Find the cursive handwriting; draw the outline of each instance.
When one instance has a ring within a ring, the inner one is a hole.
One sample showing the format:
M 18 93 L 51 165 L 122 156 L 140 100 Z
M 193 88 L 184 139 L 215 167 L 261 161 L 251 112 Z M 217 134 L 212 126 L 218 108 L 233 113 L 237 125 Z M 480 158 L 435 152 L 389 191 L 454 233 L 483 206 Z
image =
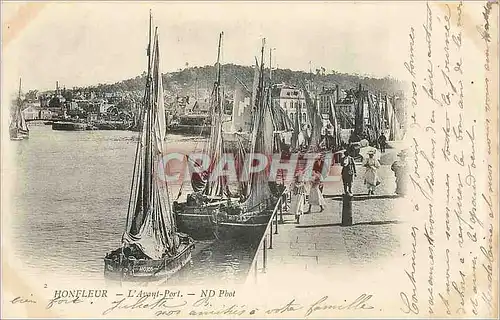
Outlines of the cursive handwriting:
M 112 302 L 110 307 L 106 309 L 101 313 L 106 316 L 115 310 L 120 309 L 147 309 L 151 310 L 160 309 L 172 309 L 179 308 L 186 305 L 187 303 L 186 301 L 178 302 L 171 301 L 175 298 L 163 297 L 159 299 L 151 298 L 151 296 L 143 296 L 137 299 L 123 298 Z
M 368 302 L 372 297 L 372 295 L 362 294 L 356 298 L 353 302 L 340 304 L 327 304 L 324 302 L 328 300 L 328 296 L 323 297 L 309 307 L 305 314 L 305 317 L 309 316 L 313 313 L 319 310 L 366 310 L 375 309 Z
M 20 297 L 22 296 L 19 296 L 11 300 L 10 301 L 11 304 L 24 304 L 26 303 L 31 304 L 35 304 L 38 302 L 36 301 L 31 299 Z
M 445 142 L 443 148 L 441 149 L 445 160 L 449 161 L 449 157 L 451 153 L 450 150 L 450 138 L 451 124 L 450 120 L 448 116 L 448 112 L 446 112 L 445 115 L 445 127 L 441 127 L 445 135 Z
M 411 303 L 406 292 L 400 292 L 400 297 L 405 307 L 402 311 L 407 314 L 412 313 L 417 314 L 419 313 L 418 302 L 419 302 L 418 297 L 416 281 L 415 277 L 416 275 L 416 268 L 417 262 L 416 264 L 417 244 L 417 236 L 416 231 L 420 230 L 414 226 L 411 231 L 412 241 L 412 253 L 411 258 L 412 262 L 411 265 L 413 271 L 409 272 L 405 269 L 406 274 L 412 284 L 412 288 Z
M 46 306 L 46 309 L 50 309 L 55 305 L 60 305 L 75 304 L 79 304 L 85 302 L 78 296 L 74 298 L 70 299 L 61 298 L 60 296 L 58 296 L 50 300 Z
M 277 308 L 269 309 L 264 312 L 267 314 L 279 314 L 287 312 L 292 312 L 294 311 L 303 309 L 303 306 L 300 305 L 295 302 L 295 298 L 288 303 L 282 307 Z
M 452 282 L 452 286 L 457 294 L 459 295 L 460 299 L 460 306 L 456 311 L 456 313 L 461 314 L 465 314 L 465 274 L 461 271 L 459 271 L 460 278 L 460 282 L 458 283 L 454 281 Z
M 450 62 L 450 55 L 449 51 L 450 37 L 450 29 L 451 25 L 450 21 L 451 17 L 451 11 L 450 7 L 447 3 L 446 6 L 447 12 L 444 18 L 445 22 L 444 28 L 445 30 L 445 44 L 444 48 L 445 56 L 445 69 L 449 74 L 450 70 L 450 66 L 449 68 Z

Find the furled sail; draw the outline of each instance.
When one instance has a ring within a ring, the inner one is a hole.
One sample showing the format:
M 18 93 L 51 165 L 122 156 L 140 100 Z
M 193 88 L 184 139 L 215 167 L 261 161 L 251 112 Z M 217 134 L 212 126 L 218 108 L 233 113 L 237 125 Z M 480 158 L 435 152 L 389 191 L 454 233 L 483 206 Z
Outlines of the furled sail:
M 386 96 L 385 100 L 386 104 L 385 113 L 386 120 L 387 118 L 389 131 L 388 140 L 398 140 L 402 139 L 402 135 L 399 122 L 395 112 L 394 107 L 390 100 Z
M 252 89 L 251 104 L 251 108 L 252 116 L 255 116 L 255 112 L 257 107 L 257 102 L 258 88 L 260 76 L 260 69 L 259 64 L 256 57 L 255 56 L 255 61 L 254 76 L 252 85 Z
M 260 154 L 268 156 L 272 155 L 272 144 L 268 141 L 272 141 L 274 129 L 270 109 L 268 103 L 263 102 L 262 107 L 257 110 L 257 115 L 255 118 L 254 134 L 256 137 L 252 154 Z M 268 183 L 268 176 L 266 170 L 262 170 L 252 174 L 250 178 L 250 186 L 248 190 L 249 192 L 246 200 L 244 204 L 248 209 L 254 208 L 264 201 L 268 199 L 272 196 Z
M 263 68 L 263 64 L 261 60 L 258 88 L 256 92 L 256 111 L 253 125 L 251 151 L 251 155 L 259 154 L 270 157 L 273 151 L 273 144 L 268 142 L 273 141 L 274 127 L 271 114 L 270 103 L 271 99 L 267 99 L 272 92 L 264 90 Z M 249 181 L 248 193 L 243 205 L 248 211 L 258 210 L 258 206 L 266 203 L 268 199 L 272 198 L 273 196 L 268 183 L 268 175 L 265 169 L 261 171 L 250 174 Z M 254 165 L 253 163 L 248 163 L 247 168 Z M 263 56 L 264 46 L 262 49 L 262 58 Z
M 330 96 L 328 100 L 329 102 L 329 119 L 333 127 L 333 144 L 336 149 L 340 147 L 341 141 L 341 132 L 339 123 L 332 97 Z
M 301 124 L 299 118 L 300 113 L 301 115 L 299 104 L 296 104 L 296 108 L 295 113 L 293 130 L 292 134 L 291 145 L 293 149 L 297 149 L 301 145 L 303 141 L 300 141 L 300 137 L 304 138 L 302 134 L 301 136 L 302 129 Z
M 221 67 L 220 58 L 223 33 L 219 35 L 219 44 L 217 61 L 216 65 L 217 69 L 217 73 L 210 99 L 211 113 L 211 131 L 209 140 L 207 144 L 203 149 L 203 154 L 208 154 L 210 162 L 207 169 L 199 174 L 201 164 L 195 160 L 188 161 L 190 172 L 192 172 L 191 179 L 191 183 L 194 191 L 203 193 L 207 195 L 216 196 L 222 195 L 227 189 L 224 178 L 220 177 L 214 181 L 210 179 L 210 175 L 222 157 L 223 138 L 222 133 L 223 109 L 223 94 L 221 86 Z
M 123 243 L 129 245 L 134 244 L 147 256 L 152 259 L 160 259 L 166 254 L 172 255 L 176 252 L 178 240 L 175 231 L 175 225 L 171 210 L 164 168 L 161 164 L 165 148 L 165 135 L 166 123 L 163 99 L 163 88 L 160 67 L 160 53 L 158 35 L 156 31 L 152 48 L 148 52 L 149 59 L 148 76 L 144 101 L 143 116 L 143 124 L 136 152 L 136 162 L 134 166 L 134 177 L 132 185 L 126 229 L 122 238 Z
M 250 103 L 251 97 L 248 97 L 250 93 L 248 91 L 241 83 L 237 78 L 235 85 L 233 100 L 232 123 L 232 131 L 236 131 L 249 132 L 251 129 L 251 105 Z
M 290 119 L 283 108 L 278 104 L 275 104 L 271 110 L 274 121 L 275 130 L 278 131 L 289 131 L 293 130 L 294 126 L 293 122 Z
M 304 91 L 306 103 L 307 108 L 312 128 L 309 145 L 313 147 L 318 146 L 321 141 L 321 135 L 322 119 L 319 113 L 315 102 L 311 98 L 308 92 L 304 86 Z

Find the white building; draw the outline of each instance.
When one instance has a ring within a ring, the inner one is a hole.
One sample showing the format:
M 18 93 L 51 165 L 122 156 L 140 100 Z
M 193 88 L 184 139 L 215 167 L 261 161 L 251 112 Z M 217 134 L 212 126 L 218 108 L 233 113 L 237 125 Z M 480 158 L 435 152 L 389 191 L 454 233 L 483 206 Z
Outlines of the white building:
M 308 114 L 306 106 L 305 97 L 303 91 L 293 86 L 281 84 L 282 85 L 276 85 L 273 89 L 273 106 L 278 105 L 285 110 L 291 121 L 295 123 L 296 117 L 298 113 L 298 120 L 301 125 L 307 124 L 309 123 Z
M 40 110 L 39 108 L 34 105 L 30 105 L 26 107 L 22 110 L 23 117 L 24 115 L 25 120 L 34 120 L 39 118 Z

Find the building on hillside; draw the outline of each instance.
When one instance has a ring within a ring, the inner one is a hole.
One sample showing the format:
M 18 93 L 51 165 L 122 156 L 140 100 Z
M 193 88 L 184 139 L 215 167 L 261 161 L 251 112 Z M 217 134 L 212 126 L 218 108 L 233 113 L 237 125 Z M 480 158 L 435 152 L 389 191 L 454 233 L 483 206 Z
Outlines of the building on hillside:
M 354 128 L 355 122 L 356 102 L 356 98 L 353 91 L 345 92 L 339 92 L 339 98 L 335 104 L 335 108 L 337 119 L 339 124 L 342 129 L 350 129 Z
M 46 119 L 51 119 L 52 117 L 52 112 L 50 110 L 46 109 L 41 109 L 39 113 L 39 119 L 48 120 Z
M 319 108 L 320 114 L 329 114 L 330 112 L 330 107 L 332 102 L 335 106 L 335 104 L 339 99 L 339 93 L 338 95 L 339 90 L 338 85 L 334 88 L 327 88 L 323 87 L 322 91 L 319 94 Z
M 297 116 L 301 126 L 309 123 L 308 114 L 306 106 L 305 97 L 303 91 L 293 86 L 284 84 L 278 84 L 273 87 L 272 93 L 272 97 L 273 107 L 277 105 L 281 107 L 286 113 L 289 117 L 291 121 L 295 123 L 295 120 Z
M 22 111 L 23 117 L 24 115 L 25 120 L 34 120 L 39 119 L 40 112 L 40 108 L 34 105 L 27 105 Z

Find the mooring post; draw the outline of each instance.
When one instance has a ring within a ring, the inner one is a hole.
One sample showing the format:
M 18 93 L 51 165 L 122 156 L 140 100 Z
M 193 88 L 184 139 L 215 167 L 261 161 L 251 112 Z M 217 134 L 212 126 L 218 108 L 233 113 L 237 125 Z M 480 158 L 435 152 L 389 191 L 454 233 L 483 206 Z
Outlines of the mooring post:
M 349 194 L 344 194 L 343 197 L 342 219 L 342 226 L 351 226 L 352 224 L 352 196 Z

